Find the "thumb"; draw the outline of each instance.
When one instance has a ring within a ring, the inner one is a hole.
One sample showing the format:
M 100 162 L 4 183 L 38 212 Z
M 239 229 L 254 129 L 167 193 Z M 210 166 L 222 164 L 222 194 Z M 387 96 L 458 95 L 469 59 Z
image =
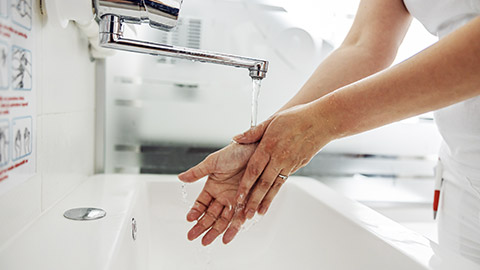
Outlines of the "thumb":
M 195 166 L 184 172 L 178 175 L 178 178 L 183 182 L 187 183 L 191 183 L 196 181 L 212 173 L 212 168 L 211 163 L 209 158 L 207 156 L 207 158 Z
M 257 142 L 261 139 L 266 129 L 269 125 L 271 123 L 272 119 L 268 119 L 257 126 L 251 128 L 245 132 L 241 134 L 237 135 L 233 138 L 234 141 L 241 144 L 249 144 Z

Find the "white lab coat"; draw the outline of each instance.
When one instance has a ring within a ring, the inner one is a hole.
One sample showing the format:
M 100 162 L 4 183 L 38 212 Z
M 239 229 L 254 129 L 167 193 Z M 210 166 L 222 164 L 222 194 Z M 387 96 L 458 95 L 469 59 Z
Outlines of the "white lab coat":
M 439 232 L 439 242 L 441 249 L 449 249 L 480 264 L 480 97 L 476 97 L 466 101 L 453 105 L 435 112 L 435 119 L 444 141 L 440 151 L 440 157 L 444 168 L 443 177 L 442 195 L 440 203 L 438 226 Z M 480 0 L 404 0 L 405 5 L 411 14 L 416 18 L 432 33 L 442 38 L 467 23 L 480 14 Z

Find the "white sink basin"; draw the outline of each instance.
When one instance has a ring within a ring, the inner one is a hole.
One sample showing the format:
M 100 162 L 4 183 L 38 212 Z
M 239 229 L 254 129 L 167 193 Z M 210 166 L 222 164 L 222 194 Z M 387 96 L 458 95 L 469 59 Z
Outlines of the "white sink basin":
M 4 243 L 0 251 L 0 269 L 5 270 L 74 270 L 78 269 L 89 270 L 218 269 L 303 269 L 369 269 L 411 269 L 479 269 L 475 265 L 452 254 L 442 252 L 435 256 L 436 244 L 362 205 L 337 194 L 321 183 L 309 178 L 291 177 L 265 217 L 249 230 L 241 232 L 233 242 L 226 246 L 218 241 L 209 248 L 202 247 L 199 241 L 188 242 L 185 235 L 192 225 L 185 221 L 185 215 L 203 183 L 188 185 L 188 203 L 183 202 L 181 184 L 175 176 L 161 175 L 98 175 L 89 179 L 68 196 L 43 215 L 10 243 Z M 78 207 L 96 207 L 105 209 L 107 213 L 105 218 L 95 221 L 76 221 L 65 219 L 62 214 L 67 210 Z M 136 220 L 138 230 L 136 241 L 132 237 L 132 217 Z

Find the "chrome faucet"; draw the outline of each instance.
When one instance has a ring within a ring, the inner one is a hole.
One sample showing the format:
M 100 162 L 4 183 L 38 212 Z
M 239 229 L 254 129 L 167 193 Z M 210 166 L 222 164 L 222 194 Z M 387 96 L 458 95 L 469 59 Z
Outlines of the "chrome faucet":
M 245 68 L 249 70 L 249 74 L 252 79 L 264 79 L 268 70 L 268 61 L 257 59 L 221 53 L 203 51 L 195 49 L 178 47 L 164 44 L 153 43 L 144 41 L 129 39 L 123 36 L 125 23 L 149 23 L 151 27 L 167 31 L 173 29 L 176 25 L 181 5 L 183 0 L 94 0 L 97 16 L 100 20 L 100 44 L 102 47 L 146 54 L 171 57 L 196 61 Z

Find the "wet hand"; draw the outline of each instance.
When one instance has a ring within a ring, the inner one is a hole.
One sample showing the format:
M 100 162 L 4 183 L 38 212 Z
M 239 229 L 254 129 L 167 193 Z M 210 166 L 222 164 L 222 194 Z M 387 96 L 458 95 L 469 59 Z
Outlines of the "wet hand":
M 239 211 L 235 212 L 235 197 L 237 193 L 240 181 L 244 174 L 247 163 L 256 148 L 256 144 L 243 145 L 232 143 L 226 147 L 210 155 L 203 161 L 194 167 L 183 173 L 178 176 L 181 181 L 189 183 L 194 182 L 208 175 L 208 178 L 203 189 L 196 200 L 193 206 L 187 215 L 187 220 L 191 222 L 198 221 L 188 233 L 188 240 L 194 240 L 207 231 L 202 240 L 202 245 L 209 245 L 230 226 L 238 229 L 245 222 L 246 218 L 243 211 Z M 230 242 L 228 238 L 224 234 L 224 243 Z
M 284 176 L 289 176 L 307 164 L 320 149 L 333 139 L 328 124 L 314 110 L 313 106 L 307 104 L 294 107 L 277 114 L 258 126 L 233 138 L 239 143 L 247 144 L 260 141 L 248 164 L 240 184 L 236 200 L 239 205 L 244 205 L 246 201 L 245 213 L 247 218 L 252 218 L 256 213 L 265 214 L 274 198 L 286 180 Z

